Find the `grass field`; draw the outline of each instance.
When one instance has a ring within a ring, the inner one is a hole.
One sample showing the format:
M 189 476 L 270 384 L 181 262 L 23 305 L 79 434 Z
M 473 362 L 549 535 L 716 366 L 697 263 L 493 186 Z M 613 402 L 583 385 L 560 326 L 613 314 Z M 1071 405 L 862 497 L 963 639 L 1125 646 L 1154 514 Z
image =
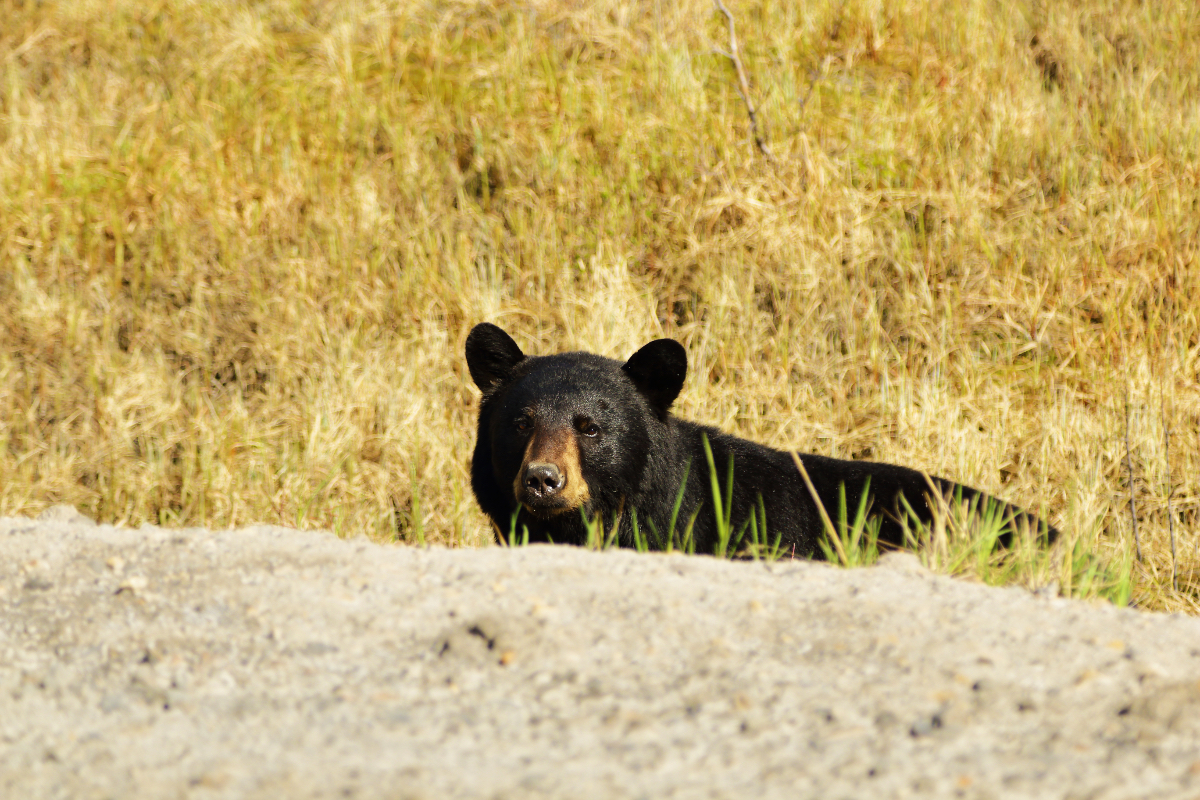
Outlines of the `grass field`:
M 677 411 L 773 446 L 902 463 L 968 483 L 1044 513 L 1086 549 L 1118 562 L 1135 554 L 1131 488 L 1142 560 L 1133 564 L 1134 601 L 1155 610 L 1200 611 L 1200 6 L 1194 2 L 817 0 L 805 3 L 728 3 L 767 155 L 756 147 L 732 62 L 726 20 L 708 0 L 564 2 L 47 2 L 0 0 L 0 444 L 0 514 L 30 514 L 63 501 L 106 523 L 226 526 L 258 521 L 472 547 L 492 539 L 467 482 L 477 396 L 464 366 L 462 343 L 475 322 L 496 321 L 532 353 L 584 348 L 622 359 L 651 338 L 670 335 L 686 344 L 692 368 Z

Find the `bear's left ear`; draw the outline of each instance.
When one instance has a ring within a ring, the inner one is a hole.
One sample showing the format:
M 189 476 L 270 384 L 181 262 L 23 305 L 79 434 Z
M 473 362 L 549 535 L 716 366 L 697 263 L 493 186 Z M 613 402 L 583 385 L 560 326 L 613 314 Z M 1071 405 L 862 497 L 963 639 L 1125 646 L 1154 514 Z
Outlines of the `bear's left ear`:
M 665 420 L 669 409 L 683 386 L 687 371 L 687 354 L 683 346 L 672 339 L 659 339 L 647 344 L 632 355 L 622 368 L 638 389 L 649 401 L 661 420 Z
M 465 346 L 466 358 L 470 374 L 478 387 L 485 395 L 494 390 L 510 378 L 514 367 L 526 357 L 514 340 L 502 329 L 489 323 L 482 323 L 475 326 L 468 335 Z

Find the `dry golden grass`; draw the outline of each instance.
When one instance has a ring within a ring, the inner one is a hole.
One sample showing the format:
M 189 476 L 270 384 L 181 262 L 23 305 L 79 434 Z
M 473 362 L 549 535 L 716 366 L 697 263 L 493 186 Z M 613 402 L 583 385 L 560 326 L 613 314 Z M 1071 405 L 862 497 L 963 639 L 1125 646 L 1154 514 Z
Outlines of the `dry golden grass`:
M 775 166 L 756 151 L 726 49 L 728 32 L 710 2 L 482 2 L 0 3 L 0 514 L 30 514 L 64 501 L 105 522 L 227 526 L 259 521 L 469 546 L 491 540 L 467 483 L 477 395 L 463 365 L 462 342 L 474 322 L 496 321 L 532 353 L 582 348 L 621 358 L 658 335 L 684 341 L 693 365 L 677 411 L 774 446 L 902 463 L 958 479 L 1037 509 L 1111 558 L 1133 547 L 1124 431 L 1126 402 L 1142 564 L 1135 569 L 1135 600 L 1152 609 L 1200 610 L 1200 262 L 1200 6 L 1191 0 L 1136 4 L 1103 0 L 1020 4 L 864 0 L 729 4 Z M 1177 542 L 1180 591 L 1171 588 L 1170 519 Z

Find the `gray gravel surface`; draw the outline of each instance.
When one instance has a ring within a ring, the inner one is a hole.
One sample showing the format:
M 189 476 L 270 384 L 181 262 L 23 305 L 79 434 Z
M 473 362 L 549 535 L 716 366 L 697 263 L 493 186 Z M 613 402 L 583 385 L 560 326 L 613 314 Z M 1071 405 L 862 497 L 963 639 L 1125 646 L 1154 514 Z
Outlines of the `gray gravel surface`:
M 243 797 L 520 798 L 811 797 L 1200 798 L 1200 621 L 1033 596 L 1023 590 L 990 588 L 930 575 L 909 555 L 890 556 L 876 568 L 848 571 L 808 562 L 734 563 L 707 558 L 542 546 L 478 551 L 407 548 L 271 527 L 224 531 L 97 526 L 62 507 L 37 519 L 0 519 L 0 796 L 7 798 Z

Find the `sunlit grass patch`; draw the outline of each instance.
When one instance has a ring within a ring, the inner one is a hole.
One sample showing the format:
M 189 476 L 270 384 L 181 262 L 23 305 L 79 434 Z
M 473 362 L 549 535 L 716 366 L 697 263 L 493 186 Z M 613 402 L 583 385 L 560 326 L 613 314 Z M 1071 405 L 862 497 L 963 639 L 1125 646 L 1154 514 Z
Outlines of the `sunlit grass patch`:
M 907 547 L 929 570 L 994 585 L 1020 585 L 1035 591 L 1082 599 L 1102 599 L 1121 606 L 1130 604 L 1134 588 L 1133 554 L 1130 549 L 1113 555 L 1101 555 L 1097 546 L 1097 531 L 1095 527 L 1081 535 L 1068 532 L 1051 542 L 1046 531 L 1034 528 L 1028 519 L 1014 520 L 1002 503 L 993 500 L 965 501 L 960 494 L 933 499 L 931 521 L 921 522 L 908 506 L 908 517 L 902 520 Z M 870 517 L 868 491 L 864 491 L 854 515 L 848 515 L 843 490 L 835 521 L 822 509 L 827 535 L 821 546 L 827 560 L 843 567 L 870 566 L 880 555 L 878 536 L 880 517 Z
M 256 521 L 366 533 L 376 539 L 478 546 L 494 539 L 470 492 L 468 467 L 478 398 L 465 375 L 461 344 L 476 321 L 501 321 L 530 353 L 583 348 L 623 359 L 651 338 L 671 335 L 688 346 L 690 373 L 677 412 L 774 447 L 900 463 L 958 480 L 1042 513 L 1104 563 L 1121 564 L 1131 551 L 1131 490 L 1144 560 L 1132 562 L 1132 599 L 1143 608 L 1200 611 L 1200 438 L 1200 273 L 1195 222 L 1200 185 L 1200 7 L 1193 2 L 976 5 L 944 2 L 734 3 L 740 51 L 774 165 L 756 151 L 730 60 L 725 21 L 706 0 L 670 4 L 530 2 L 28 3 L 5 8 L 0 44 L 0 514 L 31 514 L 63 501 L 104 522 L 226 526 Z M 687 518 L 659 534 L 686 550 Z M 737 549 L 770 542 L 756 519 Z M 1123 428 L 1126 393 L 1132 407 L 1128 453 Z
M 1064 532 L 1057 541 L 1050 542 L 1045 531 L 1036 529 L 1026 520 L 1011 520 L 999 504 L 986 501 L 979 505 L 950 496 L 935 504 L 933 520 L 927 525 L 911 518 L 907 521 L 905 535 L 910 547 L 925 566 L 936 572 L 968 578 L 991 585 L 1018 585 L 1055 595 L 1085 599 L 1103 599 L 1118 605 L 1127 605 L 1131 599 L 1133 584 L 1131 553 L 1103 554 L 1096 546 L 1096 531 Z

